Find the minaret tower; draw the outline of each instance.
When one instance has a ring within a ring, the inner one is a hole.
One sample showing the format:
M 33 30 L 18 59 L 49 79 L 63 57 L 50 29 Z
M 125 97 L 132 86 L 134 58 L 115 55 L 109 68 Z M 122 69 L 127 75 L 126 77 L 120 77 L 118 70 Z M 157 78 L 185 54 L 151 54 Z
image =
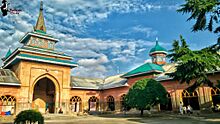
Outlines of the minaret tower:
M 35 28 L 34 26 L 34 31 L 44 31 L 42 32 L 46 33 L 46 28 L 43 14 L 43 1 L 41 1 L 40 6 L 40 10 L 37 22 Z
M 156 45 L 151 49 L 149 54 L 152 58 L 152 62 L 155 64 L 162 65 L 166 64 L 166 60 L 167 50 L 159 45 L 158 40 L 158 38 L 156 38 Z

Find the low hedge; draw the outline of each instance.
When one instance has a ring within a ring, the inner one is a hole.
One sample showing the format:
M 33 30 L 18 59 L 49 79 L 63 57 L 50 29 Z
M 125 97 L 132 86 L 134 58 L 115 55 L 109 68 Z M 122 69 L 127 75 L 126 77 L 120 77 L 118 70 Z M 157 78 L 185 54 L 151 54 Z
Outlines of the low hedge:
M 15 119 L 14 124 L 23 124 L 30 123 L 30 124 L 38 122 L 38 124 L 44 124 L 44 118 L 41 113 L 35 110 L 26 110 L 22 111 L 17 115 Z

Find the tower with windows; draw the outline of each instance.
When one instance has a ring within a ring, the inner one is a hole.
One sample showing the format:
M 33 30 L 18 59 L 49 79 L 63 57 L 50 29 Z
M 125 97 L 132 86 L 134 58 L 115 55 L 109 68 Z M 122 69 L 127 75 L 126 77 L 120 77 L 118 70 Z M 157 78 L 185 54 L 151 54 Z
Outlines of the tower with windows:
M 167 50 L 161 46 L 159 44 L 157 39 L 156 38 L 156 43 L 154 47 L 150 50 L 149 54 L 152 58 L 152 62 L 155 64 L 162 65 L 166 64 L 166 62 Z

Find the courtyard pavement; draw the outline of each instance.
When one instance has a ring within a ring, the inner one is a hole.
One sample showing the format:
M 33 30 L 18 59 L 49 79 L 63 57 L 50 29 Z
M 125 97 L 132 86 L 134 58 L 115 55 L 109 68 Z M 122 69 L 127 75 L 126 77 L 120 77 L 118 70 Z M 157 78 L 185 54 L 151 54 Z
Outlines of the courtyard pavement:
M 147 115 L 146 115 L 142 117 L 138 115 L 96 115 L 80 116 L 74 117 L 67 119 L 59 119 L 45 120 L 46 124 L 142 124 L 140 123 L 145 124 L 220 124 L 220 114 L 211 114 L 203 116 L 181 115 L 175 114 L 152 114 L 151 116 Z
M 126 115 L 120 114 L 114 115 L 110 114 L 100 115 L 93 115 L 79 116 L 59 115 L 50 115 L 45 116 L 45 123 L 48 124 L 220 124 L 220 113 L 216 113 L 199 115 L 182 115 L 171 113 L 173 114 L 163 113 L 156 113 L 149 115 L 145 115 L 142 117 L 136 114 L 137 115 Z M 0 119 L 0 124 L 11 124 L 13 123 L 13 119 L 9 117 L 8 116 L 8 120 L 6 119 L 2 121 L 2 116 Z

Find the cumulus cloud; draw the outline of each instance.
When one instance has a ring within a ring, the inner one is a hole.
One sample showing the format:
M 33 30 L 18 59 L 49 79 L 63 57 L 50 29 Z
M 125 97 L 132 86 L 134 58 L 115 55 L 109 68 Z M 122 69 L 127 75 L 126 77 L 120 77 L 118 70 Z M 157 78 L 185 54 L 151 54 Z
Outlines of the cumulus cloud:
M 57 38 L 62 40 L 56 44 L 57 50 L 62 51 L 72 56 L 74 61 L 78 62 L 80 66 L 73 70 L 73 75 L 92 77 L 104 77 L 108 75 L 110 71 L 114 68 L 116 63 L 130 63 L 139 62 L 144 59 L 137 57 L 137 56 L 155 44 L 154 41 L 121 38 L 109 39 L 105 39 L 86 37 L 76 37 L 86 33 L 87 25 L 96 22 L 107 19 L 110 14 L 115 12 L 118 13 L 131 13 L 156 10 L 163 8 L 162 4 L 157 4 L 142 0 L 94 0 L 89 1 L 87 0 L 44 0 L 44 13 L 46 22 L 47 32 Z M 1 40 L 0 45 L 1 49 L 0 56 L 3 57 L 6 53 L 9 47 L 13 50 L 22 45 L 17 41 L 27 32 L 32 31 L 37 19 L 39 10 L 39 1 L 32 1 L 23 0 L 19 1 L 11 1 L 10 7 L 20 9 L 23 11 L 18 15 L 9 15 L 6 17 L 0 19 L 0 38 Z M 140 33 L 144 33 L 148 37 L 157 35 L 157 32 L 151 28 L 138 25 L 134 27 L 128 27 L 129 33 L 131 34 L 135 32 Z M 166 45 L 168 44 L 162 43 L 160 45 Z M 120 33 L 126 32 L 124 30 Z

